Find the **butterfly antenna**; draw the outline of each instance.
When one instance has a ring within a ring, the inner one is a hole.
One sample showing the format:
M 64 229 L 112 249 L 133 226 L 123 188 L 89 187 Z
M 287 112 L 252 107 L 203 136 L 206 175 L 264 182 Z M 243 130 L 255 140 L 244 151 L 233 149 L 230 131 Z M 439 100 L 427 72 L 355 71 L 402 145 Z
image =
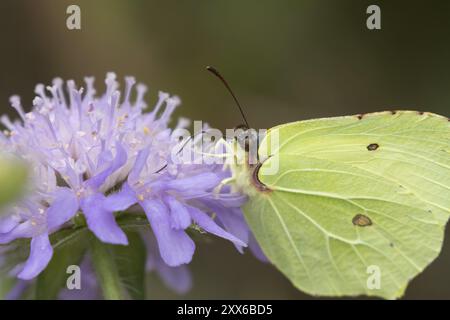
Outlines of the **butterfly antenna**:
M 218 70 L 211 66 L 207 66 L 206 69 L 220 79 L 227 89 L 233 98 L 235 102 L 238 107 L 247 128 L 250 128 L 249 124 L 241 106 L 239 102 L 228 83 L 227 82 L 224 78 L 219 72 Z

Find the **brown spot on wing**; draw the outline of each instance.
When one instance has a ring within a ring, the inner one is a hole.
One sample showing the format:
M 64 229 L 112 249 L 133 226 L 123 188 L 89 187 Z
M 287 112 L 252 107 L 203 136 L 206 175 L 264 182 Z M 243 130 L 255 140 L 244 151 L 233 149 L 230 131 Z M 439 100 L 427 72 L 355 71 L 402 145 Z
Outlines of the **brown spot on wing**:
M 355 226 L 364 227 L 373 225 L 371 219 L 367 216 L 362 214 L 358 214 L 353 217 L 352 222 Z
M 379 147 L 380 146 L 376 143 L 372 143 L 368 145 L 367 148 L 369 151 L 374 151 L 378 149 Z

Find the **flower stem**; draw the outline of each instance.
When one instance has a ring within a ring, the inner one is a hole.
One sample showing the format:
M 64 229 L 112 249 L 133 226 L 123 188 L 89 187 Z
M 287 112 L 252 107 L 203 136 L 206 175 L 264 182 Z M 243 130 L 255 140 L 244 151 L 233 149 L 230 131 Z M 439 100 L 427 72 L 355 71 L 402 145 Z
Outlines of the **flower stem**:
M 119 275 L 114 259 L 107 245 L 98 240 L 97 238 L 93 237 L 94 238 L 91 243 L 91 254 L 96 275 L 102 291 L 105 300 L 117 300 L 124 299 L 123 292 Z

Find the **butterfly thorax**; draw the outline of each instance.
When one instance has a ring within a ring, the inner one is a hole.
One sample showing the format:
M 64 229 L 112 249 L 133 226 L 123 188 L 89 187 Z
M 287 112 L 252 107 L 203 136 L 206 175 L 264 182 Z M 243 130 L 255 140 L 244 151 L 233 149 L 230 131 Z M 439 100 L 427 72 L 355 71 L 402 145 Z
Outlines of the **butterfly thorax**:
M 235 153 L 230 160 L 229 164 L 229 168 L 231 172 L 231 181 L 233 181 L 232 185 L 235 190 L 251 197 L 263 192 L 269 191 L 269 189 L 259 181 L 258 174 L 263 163 L 258 160 L 254 160 L 252 155 L 248 150 L 244 150 L 241 145 L 235 142 L 234 147 Z

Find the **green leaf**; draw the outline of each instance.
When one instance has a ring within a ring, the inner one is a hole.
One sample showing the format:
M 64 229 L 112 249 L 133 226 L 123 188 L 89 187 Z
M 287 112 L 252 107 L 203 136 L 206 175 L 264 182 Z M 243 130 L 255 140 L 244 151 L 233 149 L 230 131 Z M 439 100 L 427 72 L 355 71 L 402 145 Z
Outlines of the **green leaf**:
M 54 254 L 48 266 L 38 277 L 36 285 L 36 299 L 45 300 L 56 299 L 60 291 L 66 284 L 67 279 L 69 275 L 67 273 L 67 267 L 71 265 L 79 265 L 86 251 L 88 243 L 87 231 L 84 229 L 79 230 L 63 230 L 51 236 L 51 241 L 54 248 Z
M 27 171 L 25 165 L 19 161 L 15 161 L 8 157 L 0 156 L 0 207 L 18 198 L 22 192 L 27 176 Z
M 146 253 L 146 248 L 144 243 L 137 231 L 144 228 L 148 228 L 149 225 L 145 215 L 120 213 L 116 221 L 126 232 L 128 237 L 129 246 L 111 245 L 103 244 L 102 252 L 108 257 L 108 261 L 112 258 L 108 267 L 111 273 L 110 277 L 111 283 L 105 283 L 107 287 L 111 286 L 116 291 L 120 291 L 120 298 L 123 299 L 126 293 L 133 299 L 145 299 L 145 275 Z M 117 294 L 111 299 L 119 299 Z M 104 293 L 107 300 L 107 293 Z
M 145 244 L 140 235 L 136 232 L 127 232 L 129 244 L 128 246 L 113 246 L 114 257 L 118 268 L 122 284 L 127 289 L 129 296 L 133 299 L 142 300 L 146 298 L 145 287 L 145 277 L 146 271 L 145 269 L 147 253 Z
M 2 273 L 0 276 L 0 300 L 4 300 L 9 291 L 13 288 L 14 285 L 16 280 Z
M 124 290 L 123 290 L 118 269 L 112 250 L 112 246 L 104 243 L 94 237 L 90 245 L 92 259 L 95 272 L 104 297 L 107 300 L 120 300 L 124 298 Z
M 132 231 L 138 230 L 149 227 L 149 223 L 145 215 L 143 214 L 135 214 L 121 213 L 121 214 L 116 220 L 119 226 L 123 229 L 127 231 L 129 230 Z

